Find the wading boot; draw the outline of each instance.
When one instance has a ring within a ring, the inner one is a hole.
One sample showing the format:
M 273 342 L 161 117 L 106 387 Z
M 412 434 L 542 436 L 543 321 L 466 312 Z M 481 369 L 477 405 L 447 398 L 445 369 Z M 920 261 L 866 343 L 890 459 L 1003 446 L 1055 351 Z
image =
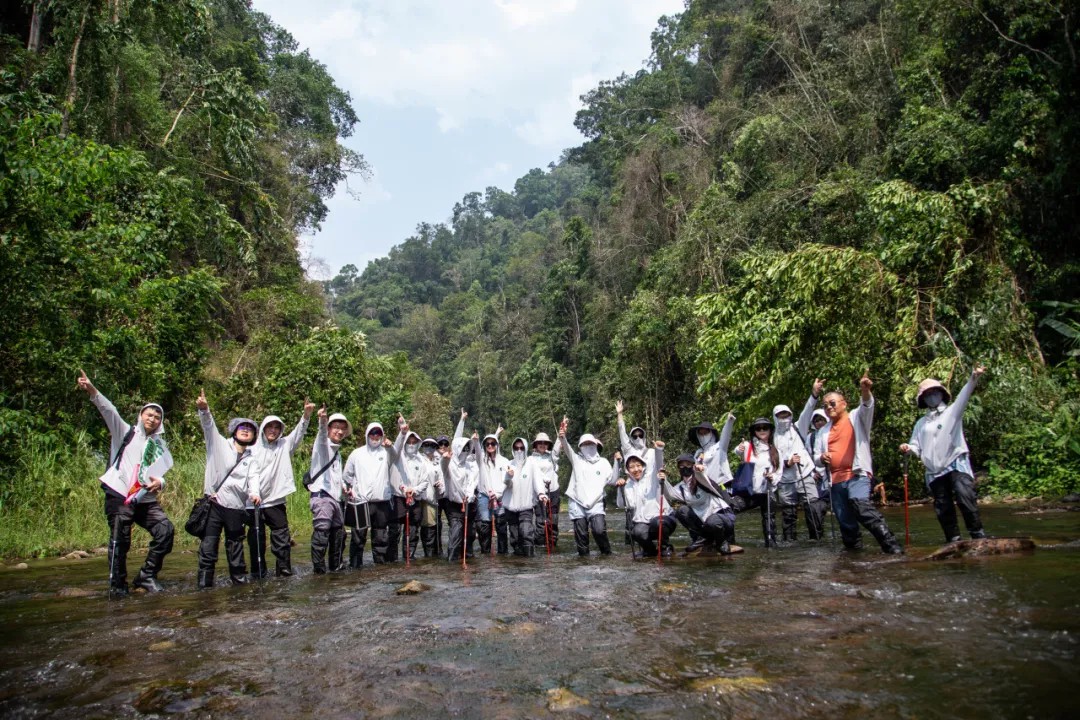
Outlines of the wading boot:
M 116 584 L 109 587 L 109 595 L 110 599 L 119 599 L 127 597 L 129 594 L 129 589 L 126 583 L 122 584 Z
M 214 587 L 214 582 L 215 574 L 213 570 L 198 570 L 197 575 L 197 587 L 200 589 L 208 589 Z
M 330 535 L 328 530 L 314 530 L 312 536 L 310 544 L 313 569 L 314 574 L 326 574 L 326 563 L 325 565 L 327 551 L 330 540 Z
M 422 544 L 424 557 L 431 557 L 436 555 L 435 542 L 435 537 L 436 529 L 434 526 L 426 527 L 422 526 L 420 529 L 420 540 Z
M 149 593 L 162 592 L 165 588 L 156 579 L 155 575 L 144 568 L 138 574 L 133 583 L 133 587 L 142 589 Z
M 339 572 L 345 569 L 343 561 L 345 533 L 343 528 L 338 528 L 330 530 L 329 545 L 329 568 L 331 572 Z

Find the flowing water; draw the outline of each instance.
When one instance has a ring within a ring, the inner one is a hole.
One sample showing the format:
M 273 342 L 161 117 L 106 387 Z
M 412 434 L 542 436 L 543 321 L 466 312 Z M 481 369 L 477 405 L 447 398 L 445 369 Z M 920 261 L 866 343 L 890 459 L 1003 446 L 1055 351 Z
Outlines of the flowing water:
M 994 535 L 1029 535 L 1041 546 L 1032 554 L 937 562 L 896 561 L 872 550 L 846 554 L 829 542 L 765 550 L 755 532 L 757 516 L 741 518 L 737 529 L 745 555 L 635 562 L 622 540 L 621 517 L 608 517 L 615 556 L 577 559 L 571 535 L 563 533 L 556 556 L 475 558 L 466 569 L 435 559 L 318 577 L 310 575 L 306 544 L 294 549 L 300 576 L 195 592 L 194 555 L 174 553 L 162 574 L 168 592 L 113 601 L 105 599 L 105 559 L 34 562 L 29 570 L 0 572 L 0 717 L 153 717 L 448 717 L 510 718 L 555 716 L 618 717 L 857 718 L 861 717 L 1080 718 L 1080 606 L 1080 512 L 1021 513 L 1015 508 L 983 507 L 984 522 Z M 940 542 L 940 531 L 929 507 L 912 509 L 913 556 L 924 555 Z M 394 589 L 414 578 L 433 588 L 416 596 L 397 596 Z M 890 525 L 903 533 L 902 513 L 889 510 Z M 675 546 L 685 544 L 685 531 L 677 532 Z

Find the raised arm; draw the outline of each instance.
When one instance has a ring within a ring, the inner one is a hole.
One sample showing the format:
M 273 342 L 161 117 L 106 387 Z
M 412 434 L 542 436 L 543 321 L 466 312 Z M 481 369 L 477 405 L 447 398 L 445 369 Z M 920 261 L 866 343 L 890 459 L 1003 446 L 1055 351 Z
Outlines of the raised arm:
M 78 387 L 87 393 L 88 397 L 98 410 L 112 435 L 117 438 L 123 437 L 130 430 L 130 425 L 124 421 L 112 403 L 102 394 L 96 388 L 81 368 L 77 380 Z
M 951 407 L 952 410 L 957 416 L 962 415 L 968 403 L 981 376 L 985 373 L 986 369 L 982 364 L 977 364 L 968 380 L 955 399 Z
M 869 369 L 867 369 L 860 381 L 861 403 L 858 409 L 858 420 L 868 437 L 873 421 L 874 399 L 871 391 L 873 383 L 869 376 Z
M 305 397 L 304 409 L 301 419 L 294 428 L 287 438 L 287 445 L 290 454 L 295 453 L 307 432 L 309 425 L 311 416 L 316 406 Z
M 821 379 L 815 378 L 811 394 L 808 398 L 796 422 L 796 426 L 802 438 L 806 438 L 808 434 L 814 410 L 816 409 L 818 399 L 824 386 L 825 380 Z
M 725 455 L 730 451 L 728 450 L 732 436 L 736 418 L 733 414 L 729 412 L 721 431 L 718 444 L 720 453 Z
M 464 437 L 464 433 L 465 421 L 468 416 L 468 412 L 463 408 L 461 410 L 461 415 L 458 423 L 455 429 L 454 438 Z
M 629 436 L 627 432 L 624 417 L 624 406 L 622 400 L 616 401 L 617 422 L 618 432 L 621 450 L 624 455 L 628 455 L 632 450 Z

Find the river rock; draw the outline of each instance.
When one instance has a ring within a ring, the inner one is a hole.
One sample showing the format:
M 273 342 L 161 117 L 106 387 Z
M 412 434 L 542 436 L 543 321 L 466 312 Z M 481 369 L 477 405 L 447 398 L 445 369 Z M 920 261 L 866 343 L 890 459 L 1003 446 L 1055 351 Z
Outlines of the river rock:
M 988 538 L 965 540 L 950 543 L 922 558 L 924 560 L 937 560 L 1030 552 L 1035 550 L 1035 544 L 1030 538 L 1022 537 L 1007 537 L 1003 538 Z
M 565 688 L 552 688 L 547 691 L 547 706 L 550 711 L 557 712 L 571 710 L 581 707 L 587 706 L 590 704 L 588 700 L 577 695 Z
M 24 562 L 21 562 L 11 567 L 16 570 L 25 570 L 29 568 L 28 564 Z
M 72 560 L 89 558 L 91 556 L 88 552 L 81 550 L 75 550 L 63 556 L 63 559 Z
M 414 595 L 433 589 L 428 585 L 415 580 L 412 580 L 397 589 L 395 594 L 402 595 Z
M 760 691 L 769 689 L 769 683 L 764 678 L 755 676 L 735 677 L 723 677 L 718 676 L 694 679 L 689 685 L 691 690 L 699 692 L 713 691 L 719 693 L 738 693 L 750 691 Z
M 90 589 L 71 587 L 65 587 L 56 592 L 56 597 L 77 598 L 91 597 L 98 594 Z
M 162 641 L 149 645 L 148 650 L 152 652 L 156 652 L 170 650 L 176 647 L 176 642 L 169 640 Z

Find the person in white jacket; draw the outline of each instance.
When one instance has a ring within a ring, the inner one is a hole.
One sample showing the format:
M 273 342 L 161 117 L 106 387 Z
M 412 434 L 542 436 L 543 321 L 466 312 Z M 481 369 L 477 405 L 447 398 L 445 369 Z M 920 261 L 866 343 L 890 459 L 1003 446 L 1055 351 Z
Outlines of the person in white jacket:
M 93 384 L 81 369 L 77 385 L 85 391 L 101 415 L 110 433 L 111 439 L 108 469 L 99 479 L 105 498 L 105 514 L 111 533 L 109 548 L 110 594 L 118 597 L 128 594 L 126 557 L 130 547 L 132 524 L 139 525 L 150 534 L 151 540 L 146 560 L 132 585 L 150 592 L 156 592 L 163 589 L 157 578 L 167 554 L 172 550 L 175 531 L 173 525 L 160 506 L 156 495 L 165 485 L 164 475 L 174 463 L 163 436 L 163 408 L 155 402 L 143 405 L 135 422 L 130 424 L 124 421 L 115 407 Z
M 539 495 L 545 491 L 544 474 L 543 468 L 551 465 L 545 461 L 538 460 L 534 461 L 525 455 L 526 442 L 524 438 L 516 438 L 513 444 L 513 458 L 504 478 L 505 489 L 502 500 L 508 531 L 509 543 L 516 556 L 529 557 L 534 556 L 535 524 L 535 509 L 538 504 Z
M 421 453 L 420 448 L 422 440 L 418 434 L 409 430 L 405 435 L 403 452 L 392 465 L 390 473 L 391 487 L 397 517 L 402 524 L 407 518 L 408 533 L 402 533 L 401 542 L 402 557 L 415 558 L 424 514 L 423 498 L 432 481 L 434 469 L 430 460 Z
M 497 554 L 506 554 L 510 551 L 509 534 L 509 518 L 507 512 L 507 504 L 512 494 L 512 486 L 508 483 L 513 474 L 507 474 L 504 480 L 502 494 L 498 501 L 498 509 L 495 516 L 497 545 Z M 527 442 L 525 438 L 518 437 L 514 439 L 511 448 L 508 470 L 520 471 L 527 457 Z
M 365 431 L 366 444 L 356 448 L 349 456 L 343 475 L 343 481 L 346 487 L 347 503 L 353 513 L 365 512 L 361 506 L 366 506 L 366 519 L 370 521 L 372 557 L 375 565 L 397 560 L 397 543 L 400 533 L 399 520 L 394 506 L 390 475 L 391 468 L 398 460 L 403 450 L 404 441 L 409 429 L 404 417 L 398 416 L 399 435 L 393 444 L 385 436 L 383 426 L 376 422 L 369 423 Z M 351 567 L 358 568 L 362 565 L 362 557 L 366 531 L 351 535 L 349 554 Z
M 839 390 L 830 391 L 823 399 L 829 423 L 819 431 L 826 439 L 825 448 L 818 458 L 828 467 L 831 483 L 830 493 L 833 511 L 840 527 L 843 544 L 849 550 L 862 549 L 860 525 L 866 528 L 878 542 L 883 552 L 890 554 L 903 554 L 903 548 L 889 528 L 884 518 L 870 500 L 871 481 L 873 474 L 870 438 L 874 409 L 873 384 L 866 371 L 860 381 L 861 400 L 857 408 L 849 412 L 846 396 Z
M 474 433 L 471 439 L 460 437 L 454 438 L 450 448 L 443 449 L 441 464 L 445 487 L 446 503 L 445 507 L 448 520 L 448 561 L 461 560 L 463 554 L 468 552 L 466 545 L 466 521 L 469 526 L 474 526 L 476 521 L 476 494 L 479 483 L 480 448 L 478 435 Z
M 343 413 L 328 415 L 324 404 L 318 412 L 319 427 L 312 449 L 310 468 L 305 480 L 306 486 L 310 493 L 309 506 L 311 510 L 313 529 L 310 548 L 314 574 L 323 574 L 327 572 L 327 555 L 329 551 L 329 570 L 334 573 L 343 569 L 342 561 L 345 520 L 341 505 L 344 490 L 343 471 L 343 462 L 340 455 L 342 442 L 353 433 L 351 424 Z
M 511 465 L 509 460 L 501 455 L 498 437 L 504 429 L 500 426 L 495 433 L 486 435 L 483 439 L 480 466 L 481 470 L 477 496 L 477 534 L 481 556 L 491 554 L 492 546 L 493 524 L 501 514 L 505 514 L 502 508 L 502 498 L 506 490 L 506 473 Z M 501 549 L 502 554 L 506 553 L 505 543 Z M 500 550 L 498 541 L 495 550 Z
M 292 455 L 296 452 L 306 433 L 315 405 L 306 399 L 300 420 L 291 432 L 284 438 L 284 422 L 280 417 L 272 415 L 265 417 L 260 426 L 258 439 L 252 449 L 257 463 L 262 501 L 257 524 L 255 516 L 256 508 L 250 501 L 247 507 L 249 552 L 252 558 L 252 573 L 256 578 L 267 577 L 265 527 L 270 528 L 270 549 L 276 559 L 275 574 L 280 577 L 292 576 L 293 572 L 291 562 L 291 537 L 286 509 L 286 498 L 297 490 L 292 465 Z
M 219 543 L 223 531 L 225 536 L 225 552 L 232 585 L 244 584 L 248 581 L 243 544 L 247 519 L 245 508 L 249 502 L 256 506 L 261 503 L 258 467 L 252 449 L 258 430 L 255 422 L 247 418 L 233 418 L 228 423 L 228 438 L 217 430 L 205 394 L 201 392 L 196 404 L 206 446 L 206 462 L 203 491 L 211 500 L 209 519 L 198 553 L 198 570 L 197 583 L 199 588 L 213 587 Z
M 916 400 L 918 407 L 926 410 L 925 414 L 916 422 L 910 440 L 899 447 L 902 453 L 913 453 L 919 457 L 925 468 L 925 481 L 934 501 L 935 512 L 947 542 L 959 541 L 961 537 L 954 505 L 959 507 L 969 534 L 974 539 L 986 537 L 978 510 L 977 497 L 967 443 L 963 431 L 963 414 L 979 380 L 987 369 L 979 363 L 973 370 L 971 375 L 953 403 L 949 404 L 951 397 L 944 385 L 931 377 L 920 383 Z
M 764 417 L 758 417 L 750 425 L 751 440 L 741 442 L 735 452 L 741 457 L 745 456 L 749 445 L 751 446 L 753 468 L 752 487 L 748 498 L 736 495 L 734 499 L 736 512 L 741 513 L 756 507 L 760 510 L 765 547 L 774 547 L 776 543 L 775 512 L 777 482 L 780 475 L 780 466 L 779 453 L 773 442 L 775 428 L 772 421 Z
M 668 557 L 674 554 L 670 538 L 676 527 L 676 522 L 670 503 L 662 503 L 663 455 L 664 442 L 655 440 L 653 457 L 654 463 L 651 474 L 645 475 L 646 459 L 640 454 L 634 451 L 624 458 L 629 479 L 619 479 L 615 484 L 624 486 L 628 502 L 634 509 L 632 536 L 641 548 L 645 557 L 656 557 L 659 552 Z M 658 548 L 661 523 L 663 527 L 663 546 Z
M 441 463 L 441 457 L 438 453 L 438 441 L 434 438 L 429 437 L 422 440 L 420 447 L 421 454 L 428 466 L 428 485 L 421 495 L 423 510 L 420 532 L 420 540 L 423 546 L 424 557 L 431 557 L 439 555 L 439 544 L 441 540 L 438 535 L 439 526 L 438 520 L 440 511 L 439 502 L 444 486 L 442 482 Z
M 736 418 L 729 411 L 722 429 L 718 431 L 711 422 L 702 422 L 688 430 L 688 438 L 691 444 L 697 446 L 692 456 L 693 462 L 702 464 L 705 468 L 705 473 L 714 484 L 722 486 L 730 483 L 733 478 L 728 457 L 729 447 Z M 706 544 L 707 538 L 697 533 L 696 525 L 688 515 L 690 509 L 685 505 L 676 511 L 676 518 L 686 527 L 691 538 L 691 544 L 687 547 L 686 552 L 694 552 Z
M 607 486 L 616 484 L 621 470 L 618 462 L 614 466 L 601 455 L 602 445 L 592 434 L 586 433 L 579 438 L 578 446 L 582 454 L 574 453 L 566 438 L 568 420 L 565 416 L 559 430 L 560 448 L 570 458 L 572 473 L 566 493 L 569 500 L 569 516 L 574 528 L 575 545 L 579 556 L 588 557 L 590 553 L 589 542 L 590 529 L 601 555 L 611 555 L 611 545 L 607 534 L 604 495 Z
M 631 454 L 635 454 L 646 461 L 645 477 L 651 475 L 655 463 L 654 448 L 648 448 L 645 430 L 639 426 L 634 426 L 627 433 L 624 415 L 624 404 L 622 400 L 617 400 L 615 406 L 617 417 L 617 426 L 620 443 L 620 447 L 623 457 L 627 458 Z
M 711 544 L 722 556 L 731 554 L 731 543 L 734 537 L 735 513 L 724 498 L 725 493 L 721 485 L 709 479 L 705 464 L 696 463 L 693 455 L 686 453 L 679 456 L 676 461 L 681 480 L 678 484 L 673 486 L 664 480 L 665 496 L 672 502 L 683 503 L 675 512 L 675 517 L 688 531 L 704 539 L 702 545 Z M 696 548 L 689 546 L 686 553 L 691 553 Z
M 546 432 L 539 432 L 532 442 L 530 455 L 526 462 L 528 475 L 532 478 L 539 476 L 543 487 L 538 497 L 538 502 L 534 510 L 534 522 L 535 530 L 534 545 L 550 542 L 552 553 L 556 549 L 558 536 L 558 518 L 561 502 L 561 494 L 558 473 L 558 438 L 554 446 Z

